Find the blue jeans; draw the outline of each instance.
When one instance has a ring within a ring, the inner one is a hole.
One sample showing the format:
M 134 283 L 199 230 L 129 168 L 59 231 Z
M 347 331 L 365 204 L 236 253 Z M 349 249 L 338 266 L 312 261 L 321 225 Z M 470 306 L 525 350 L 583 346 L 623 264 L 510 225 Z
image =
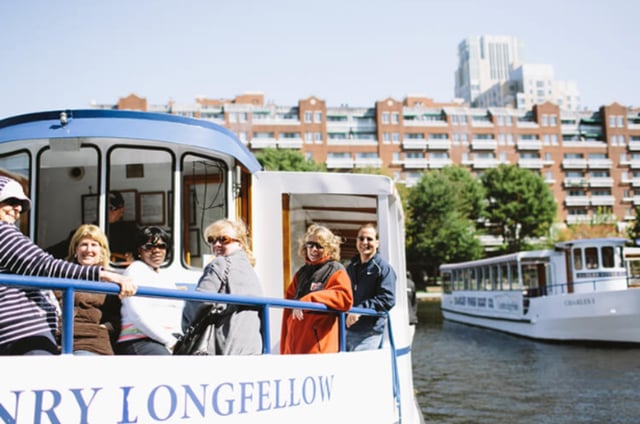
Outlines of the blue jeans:
M 96 353 L 91 351 L 85 350 L 77 350 L 73 352 L 74 355 L 85 356 L 98 356 L 100 355 Z
M 148 339 L 141 339 L 118 343 L 116 347 L 116 354 L 123 355 L 172 355 L 163 344 L 154 340 L 146 338 Z
M 358 351 L 379 349 L 381 347 L 382 343 L 383 334 L 372 331 L 367 331 L 359 332 L 346 330 L 346 347 L 347 351 Z

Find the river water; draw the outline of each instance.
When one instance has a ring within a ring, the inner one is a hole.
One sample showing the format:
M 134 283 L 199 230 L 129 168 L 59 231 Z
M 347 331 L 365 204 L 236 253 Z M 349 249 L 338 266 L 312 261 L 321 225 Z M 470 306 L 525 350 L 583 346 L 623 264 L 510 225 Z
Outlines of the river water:
M 426 423 L 510 423 L 542 423 L 565 424 L 588 423 L 606 424 L 613 423 L 627 424 L 640 423 L 640 347 L 566 345 L 534 341 L 441 320 L 439 301 L 420 301 L 419 308 L 420 322 L 417 326 L 413 346 L 414 385 Z

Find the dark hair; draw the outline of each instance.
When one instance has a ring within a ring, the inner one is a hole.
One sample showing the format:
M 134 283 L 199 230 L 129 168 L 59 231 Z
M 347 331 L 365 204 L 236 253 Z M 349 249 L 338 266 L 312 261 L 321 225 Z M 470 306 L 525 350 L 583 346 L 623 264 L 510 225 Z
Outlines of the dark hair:
M 171 237 L 169 233 L 161 227 L 152 226 L 148 226 L 140 229 L 137 234 L 136 239 L 136 247 L 139 248 L 149 242 L 155 244 L 160 241 L 164 242 L 167 246 L 167 258 L 169 257 L 171 250 Z
M 118 209 L 122 207 L 124 207 L 125 202 L 123 197 L 121 193 L 117 191 L 111 191 L 109 194 L 109 204 L 110 206 Z

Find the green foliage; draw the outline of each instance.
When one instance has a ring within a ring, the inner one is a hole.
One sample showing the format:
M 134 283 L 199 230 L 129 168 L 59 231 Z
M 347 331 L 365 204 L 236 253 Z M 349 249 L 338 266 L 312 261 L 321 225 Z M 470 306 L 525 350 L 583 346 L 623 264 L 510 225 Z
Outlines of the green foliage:
M 439 265 L 446 262 L 468 260 L 480 257 L 482 250 L 480 243 L 475 236 L 475 219 L 483 214 L 484 192 L 482 187 L 466 168 L 453 166 L 425 173 L 419 182 L 409 192 L 407 204 L 407 258 L 413 268 L 426 269 L 430 276 L 437 275 Z
M 556 216 L 557 206 L 551 190 L 540 175 L 529 170 L 512 165 L 500 165 L 499 167 L 490 169 L 482 175 L 482 182 L 487 192 L 488 203 L 485 217 L 493 225 L 497 226 L 506 244 L 506 251 L 511 252 L 522 250 L 525 245 L 525 239 L 546 236 Z
M 264 169 L 270 171 L 325 171 L 326 167 L 322 164 L 319 164 L 312 160 L 306 158 L 299 150 L 286 149 L 266 148 L 258 152 L 255 156 Z
M 629 228 L 627 232 L 627 236 L 633 244 L 638 245 L 640 242 L 640 206 L 635 206 L 634 211 L 635 209 L 635 219 L 632 224 Z

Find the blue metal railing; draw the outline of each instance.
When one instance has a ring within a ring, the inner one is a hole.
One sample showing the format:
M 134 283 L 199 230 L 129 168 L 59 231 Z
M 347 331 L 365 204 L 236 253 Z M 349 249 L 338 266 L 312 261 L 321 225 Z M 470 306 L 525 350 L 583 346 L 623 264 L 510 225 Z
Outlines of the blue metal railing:
M 263 353 L 271 354 L 270 308 L 283 308 L 300 309 L 338 314 L 339 328 L 339 346 L 340 352 L 346 351 L 346 312 L 332 310 L 323 304 L 277 298 L 244 296 L 191 290 L 169 289 L 162 289 L 145 286 L 138 286 L 136 296 L 141 296 L 224 303 L 252 306 L 259 310 L 262 321 Z M 73 354 L 73 335 L 74 297 L 76 291 L 92 292 L 117 295 L 121 289 L 116 283 L 96 282 L 82 280 L 15 275 L 11 274 L 0 274 L 0 285 L 24 287 L 63 291 L 61 350 L 63 354 Z M 400 386 L 395 343 L 389 313 L 354 307 L 348 312 L 373 316 L 384 316 L 387 321 L 387 328 L 391 354 L 393 387 L 393 394 L 398 410 L 399 422 L 402 422 L 400 395 Z

